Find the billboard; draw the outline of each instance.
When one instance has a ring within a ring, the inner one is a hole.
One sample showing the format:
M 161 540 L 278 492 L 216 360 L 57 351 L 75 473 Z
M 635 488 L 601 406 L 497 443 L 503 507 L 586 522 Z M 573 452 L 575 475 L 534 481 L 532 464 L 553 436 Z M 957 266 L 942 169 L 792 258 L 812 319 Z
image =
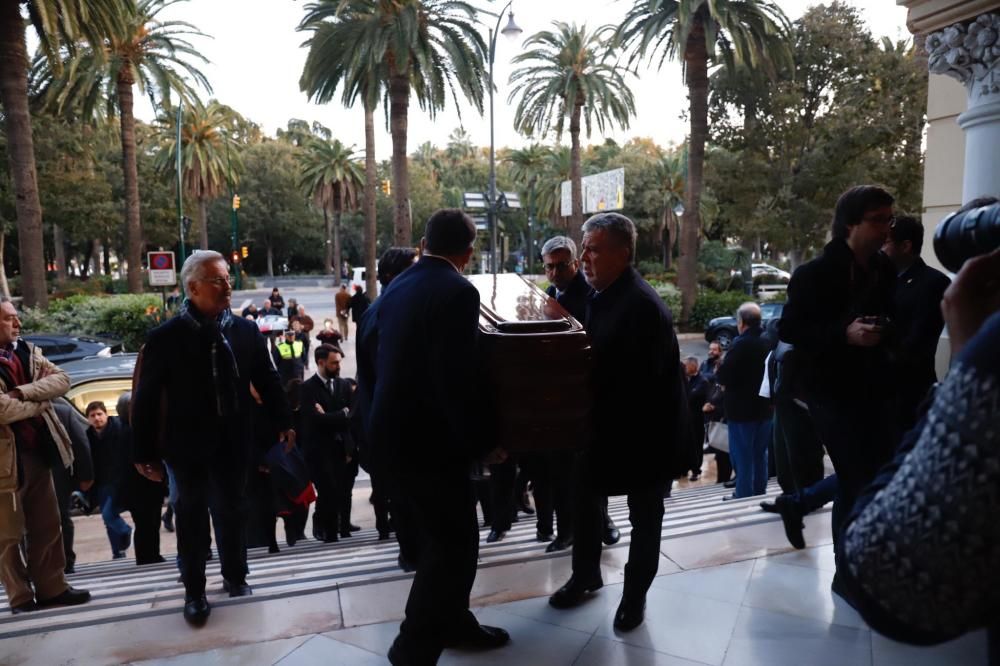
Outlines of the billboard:
M 624 208 L 624 167 L 613 170 L 583 177 L 582 184 L 583 214 L 587 215 L 603 211 L 618 210 Z M 561 215 L 566 218 L 572 214 L 571 181 L 563 181 L 561 185 Z

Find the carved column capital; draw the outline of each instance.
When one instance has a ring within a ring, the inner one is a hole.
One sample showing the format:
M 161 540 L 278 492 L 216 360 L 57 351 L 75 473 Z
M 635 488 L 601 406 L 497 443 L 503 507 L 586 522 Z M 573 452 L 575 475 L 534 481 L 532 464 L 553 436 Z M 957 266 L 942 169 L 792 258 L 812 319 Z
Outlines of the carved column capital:
M 996 71 L 1000 65 L 1000 13 L 985 13 L 971 21 L 956 23 L 928 35 L 925 42 L 925 48 L 928 54 L 928 67 L 932 73 L 948 75 L 960 81 L 972 90 L 974 86 L 983 86 L 980 94 L 1000 93 L 1000 87 L 994 79 Z

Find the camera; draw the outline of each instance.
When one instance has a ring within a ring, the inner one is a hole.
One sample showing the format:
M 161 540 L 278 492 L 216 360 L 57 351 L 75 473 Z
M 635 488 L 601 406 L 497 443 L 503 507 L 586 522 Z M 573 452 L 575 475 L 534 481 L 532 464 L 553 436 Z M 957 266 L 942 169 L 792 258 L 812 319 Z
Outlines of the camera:
M 947 217 L 937 226 L 934 236 L 934 248 L 937 258 L 947 270 L 956 274 L 967 259 L 988 253 L 1000 247 L 1000 202 L 953 213 Z

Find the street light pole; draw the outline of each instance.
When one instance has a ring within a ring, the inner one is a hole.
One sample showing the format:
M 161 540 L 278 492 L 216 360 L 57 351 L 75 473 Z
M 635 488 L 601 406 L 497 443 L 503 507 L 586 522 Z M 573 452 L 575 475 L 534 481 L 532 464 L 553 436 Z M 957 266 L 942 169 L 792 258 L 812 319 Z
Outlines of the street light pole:
M 231 206 L 231 248 L 233 260 L 234 280 L 234 288 L 238 290 L 242 287 L 241 272 L 242 274 L 238 243 L 238 201 L 235 195 L 233 184 L 230 154 L 230 136 L 228 132 L 225 136 L 227 167 L 227 176 Z
M 510 38 L 515 38 L 523 32 L 514 22 L 513 12 L 510 11 L 508 24 L 500 31 L 500 25 L 505 11 L 511 8 L 513 0 L 510 0 L 496 16 L 497 20 L 495 27 L 489 30 L 489 50 L 488 55 L 490 134 L 489 164 L 490 168 L 488 192 L 488 224 L 491 231 L 491 268 L 494 275 L 498 272 L 499 255 L 498 234 L 496 174 L 495 155 L 494 94 L 494 67 L 497 35 L 501 33 Z M 491 15 L 491 12 L 483 12 Z

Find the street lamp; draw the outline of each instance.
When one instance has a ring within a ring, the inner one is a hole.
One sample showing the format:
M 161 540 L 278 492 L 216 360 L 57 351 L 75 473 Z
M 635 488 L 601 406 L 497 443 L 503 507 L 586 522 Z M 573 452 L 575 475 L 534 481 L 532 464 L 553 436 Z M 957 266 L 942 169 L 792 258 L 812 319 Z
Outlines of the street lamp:
M 496 26 L 489 31 L 489 51 L 488 55 L 489 73 L 490 146 L 489 157 L 490 168 L 489 183 L 488 222 L 491 231 L 492 271 L 495 275 L 498 271 L 497 266 L 499 257 L 497 209 L 498 200 L 496 182 L 495 148 L 494 125 L 494 66 L 496 46 L 496 40 L 498 32 L 511 39 L 517 38 L 523 31 L 514 21 L 513 13 L 511 8 L 513 0 L 510 0 L 497 15 L 484 10 L 484 13 L 497 18 Z M 504 12 L 509 10 L 508 24 L 500 31 L 500 24 L 503 18 Z

